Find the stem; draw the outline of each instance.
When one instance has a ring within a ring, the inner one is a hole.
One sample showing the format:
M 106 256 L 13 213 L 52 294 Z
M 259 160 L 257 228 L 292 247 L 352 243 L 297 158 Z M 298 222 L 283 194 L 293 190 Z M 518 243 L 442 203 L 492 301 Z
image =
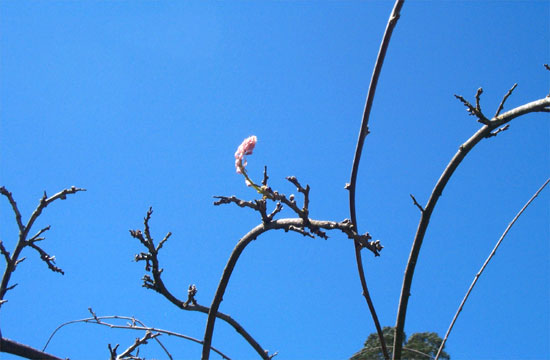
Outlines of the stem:
M 400 16 L 400 12 L 405 0 L 396 0 L 385 30 L 371 79 L 366 99 L 359 135 L 353 162 L 350 182 L 346 188 L 349 190 L 349 196 L 350 216 L 353 224 L 357 230 L 356 207 L 355 203 L 356 191 L 356 184 L 360 160 L 365 139 L 369 132 L 368 128 L 368 124 L 378 80 L 392 33 Z M 363 292 L 379 337 L 385 359 L 389 359 L 388 353 L 380 324 L 372 301 L 367 287 L 363 265 L 360 251 L 362 247 L 355 242 L 355 254 L 359 277 Z
M 550 177 L 537 191 L 522 208 L 508 225 L 504 232 L 499 239 L 496 244 L 494 248 L 488 257 L 475 277 L 464 297 L 455 314 L 448 329 L 436 355 L 435 360 L 438 359 L 444 347 L 450 333 L 470 294 L 484 270 L 496 252 L 501 243 L 511 228 L 526 209 L 545 187 L 550 181 Z

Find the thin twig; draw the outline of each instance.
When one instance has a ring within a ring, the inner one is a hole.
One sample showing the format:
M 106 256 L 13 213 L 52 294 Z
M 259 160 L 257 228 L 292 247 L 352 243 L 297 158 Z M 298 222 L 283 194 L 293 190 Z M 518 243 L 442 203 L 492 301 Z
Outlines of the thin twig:
M 494 117 L 497 117 L 500 113 L 502 110 L 504 106 L 504 104 L 508 98 L 512 93 L 517 86 L 519 84 L 515 83 L 508 91 L 503 98 L 497 109 L 496 113 L 495 113 Z
M 480 102 L 480 97 L 483 92 L 483 90 L 481 87 L 477 90 L 475 98 L 476 100 L 476 109 L 477 113 L 482 114 L 482 112 Z
M 512 227 L 518 219 L 526 209 L 535 199 L 546 186 L 550 181 L 549 177 L 545 182 L 527 202 L 516 215 L 508 225 L 488 257 L 476 275 L 458 308 L 454 316 L 436 355 L 435 360 L 437 360 L 439 357 L 448 338 L 451 331 L 469 296 L 484 270 L 492 258 L 495 254 L 498 248 Z
M 20 233 L 24 232 L 24 226 L 21 219 L 21 214 L 13 197 L 11 192 L 10 192 L 3 186 L 1 187 L 0 188 L 0 194 L 1 194 L 7 197 L 13 210 Z
M 122 353 L 116 357 L 116 360 L 121 360 L 127 358 L 135 358 L 131 353 L 137 349 L 140 346 L 148 343 L 148 340 L 153 339 L 159 336 L 161 334 L 159 333 L 154 334 L 148 331 L 146 331 L 145 335 L 141 338 L 136 338 L 135 342 L 131 345 Z
M 41 351 L 45 351 L 47 347 L 53 338 L 60 329 L 68 325 L 79 323 L 86 323 L 104 326 L 114 329 L 120 329 L 155 332 L 188 340 L 202 345 L 202 340 L 198 339 L 179 333 L 154 327 L 147 326 L 141 321 L 133 317 L 115 315 L 105 316 L 96 316 L 95 313 L 93 317 L 69 321 L 58 326 L 52 333 Z M 102 320 L 110 320 L 110 319 L 131 321 L 129 325 L 120 325 L 112 324 Z M 211 350 L 219 354 L 224 359 L 231 360 L 228 356 L 213 346 Z M 161 342 L 155 338 L 158 344 L 163 348 L 169 359 L 173 359 L 171 355 Z
M 6 261 L 6 262 L 8 265 L 11 261 L 10 254 L 4 246 L 2 241 L 0 239 L 0 252 L 4 257 Z
M 451 160 L 443 172 L 435 186 L 421 216 L 417 229 L 407 264 L 403 281 L 396 322 L 395 330 L 393 359 L 397 360 L 401 358 L 401 353 L 403 338 L 403 334 L 410 291 L 415 269 L 422 244 L 431 216 L 439 198 L 452 175 L 465 157 L 480 141 L 488 136 L 492 131 L 518 117 L 525 114 L 542 111 L 550 107 L 550 96 L 542 99 L 534 101 L 511 110 L 492 119 L 489 124 L 482 126 L 473 136 L 460 146 L 458 151 Z
M 411 199 L 413 200 L 413 204 L 422 212 L 424 212 L 424 208 L 418 203 L 415 197 L 411 194 L 410 195 Z
M 378 81 L 392 34 L 399 18 L 401 9 L 405 0 L 396 0 L 393 9 L 386 27 L 375 64 L 368 90 L 361 124 L 353 162 L 350 182 L 345 186 L 349 191 L 349 197 L 350 217 L 352 222 L 356 229 L 358 229 L 358 225 L 356 217 L 356 206 L 355 202 L 356 192 L 356 185 L 360 161 L 365 139 L 369 132 L 368 124 Z M 367 284 L 360 251 L 361 248 L 356 242 L 355 247 L 355 254 L 358 272 L 363 293 L 368 306 L 380 340 L 383 350 L 384 358 L 388 360 L 389 357 L 382 331 L 375 309 L 368 290 Z

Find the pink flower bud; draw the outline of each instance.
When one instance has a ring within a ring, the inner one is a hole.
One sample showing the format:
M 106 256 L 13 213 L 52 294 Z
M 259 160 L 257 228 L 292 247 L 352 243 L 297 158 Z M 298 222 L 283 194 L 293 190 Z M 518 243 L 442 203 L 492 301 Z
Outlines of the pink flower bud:
M 241 168 L 243 169 L 247 164 L 246 160 L 245 155 L 250 155 L 252 154 L 257 141 L 257 136 L 250 136 L 243 141 L 238 148 L 235 153 L 235 157 L 236 161 L 235 160 L 236 173 L 242 173 Z

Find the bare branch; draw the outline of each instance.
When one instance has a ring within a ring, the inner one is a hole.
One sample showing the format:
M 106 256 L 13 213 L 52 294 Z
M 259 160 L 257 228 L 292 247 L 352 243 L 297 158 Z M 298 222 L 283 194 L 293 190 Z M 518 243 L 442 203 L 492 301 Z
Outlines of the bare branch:
M 550 96 L 542 99 L 534 101 L 511 110 L 494 118 L 487 124 L 483 126 L 469 139 L 459 147 L 458 151 L 451 160 L 442 174 L 435 186 L 433 190 L 419 222 L 405 271 L 400 298 L 396 323 L 396 330 L 394 340 L 394 359 L 400 359 L 403 340 L 403 331 L 405 323 L 406 313 L 415 269 L 422 244 L 432 213 L 446 185 L 454 172 L 468 153 L 482 140 L 488 137 L 496 128 L 501 126 L 520 116 L 533 112 L 538 112 L 550 107 Z
M 110 354 L 110 360 L 117 360 L 117 350 L 119 346 L 119 344 L 115 344 L 117 345 L 113 348 L 110 343 L 109 345 L 108 343 L 108 347 Z
M 66 322 L 58 326 L 51 334 L 42 351 L 44 351 L 58 331 L 64 327 L 73 324 L 83 323 L 88 324 L 94 324 L 108 327 L 114 329 L 121 329 L 139 331 L 146 331 L 163 334 L 191 341 L 195 343 L 202 344 L 201 340 L 179 333 L 154 327 L 146 326 L 141 320 L 132 317 L 116 315 L 104 316 L 98 316 L 89 308 L 93 316 L 92 317 L 76 320 Z M 105 321 L 106 320 L 125 320 L 130 322 L 125 325 L 120 325 Z M 216 348 L 212 347 L 212 350 L 218 354 L 224 359 L 231 360 L 228 356 Z M 154 338 L 163 349 L 169 358 L 173 358 L 158 338 Z
M 150 208 L 144 220 L 144 229 L 145 235 L 139 230 L 130 230 L 131 236 L 139 240 L 147 249 L 149 253 L 141 253 L 135 257 L 136 261 L 146 261 L 145 270 L 152 273 L 152 277 L 146 274 L 143 278 L 144 281 L 143 286 L 156 291 L 180 309 L 188 311 L 197 311 L 202 313 L 209 314 L 210 310 L 209 308 L 198 304 L 194 297 L 196 293 L 196 286 L 190 302 L 189 299 L 190 292 L 188 290 L 188 301 L 183 301 L 179 299 L 170 292 L 165 285 L 162 279 L 162 270 L 159 266 L 158 252 L 150 233 L 149 222 L 152 212 L 152 208 Z M 221 312 L 216 312 L 216 317 L 221 319 L 230 325 L 251 345 L 262 358 L 266 359 L 269 357 L 265 353 L 265 351 L 255 339 L 236 321 L 230 316 Z
M 354 157 L 352 165 L 351 177 L 350 182 L 346 184 L 345 188 L 349 191 L 349 198 L 350 216 L 353 226 L 358 229 L 355 200 L 356 194 L 356 185 L 359 167 L 365 139 L 369 132 L 368 124 L 376 90 L 378 81 L 392 34 L 399 18 L 401 9 L 405 0 L 396 0 L 384 33 L 373 71 L 369 86 L 362 118 Z M 363 293 L 366 301 L 379 337 L 385 360 L 389 359 L 388 353 L 380 324 L 371 298 L 368 289 L 360 251 L 362 247 L 356 243 L 355 246 L 355 254 L 358 272 Z
M 172 234 L 171 232 L 168 232 L 166 236 L 161 241 L 156 248 L 157 253 L 160 249 L 161 249 L 164 244 L 169 238 Z
M 378 241 L 368 241 L 372 238 L 368 233 L 361 235 L 357 234 L 353 225 L 350 220 L 345 220 L 341 222 L 325 221 L 297 218 L 292 218 L 288 219 L 280 219 L 267 223 L 264 222 L 251 230 L 242 238 L 238 242 L 231 254 L 223 272 L 222 277 L 219 283 L 209 311 L 205 333 L 203 340 L 203 348 L 202 359 L 204 360 L 209 358 L 210 349 L 216 316 L 224 294 L 235 266 L 240 256 L 248 244 L 269 230 L 282 229 L 286 231 L 295 231 L 294 228 L 309 229 L 314 233 L 318 234 L 315 229 L 339 230 L 355 241 L 360 246 L 369 248 L 373 252 L 377 253 L 383 248 Z M 262 354 L 262 358 L 267 359 L 270 357 L 266 354 Z
M 480 104 L 480 97 L 483 92 L 483 90 L 480 86 L 477 91 L 475 96 L 476 100 L 476 111 L 478 114 L 482 114 L 482 112 Z M 483 116 L 484 119 L 481 122 L 485 124 L 487 123 L 488 119 L 487 119 Z
M 482 113 L 480 105 L 480 96 L 483 92 L 482 88 L 479 88 L 476 93 L 476 105 L 475 107 L 463 97 L 455 94 L 454 96 L 463 103 L 466 107 L 469 114 L 477 117 L 479 122 L 486 125 L 489 123 L 489 119 L 487 119 L 483 113 Z
M 134 351 L 140 346 L 148 343 L 148 340 L 153 339 L 159 336 L 161 334 L 159 333 L 155 333 L 154 335 L 151 331 L 146 331 L 145 335 L 141 338 L 136 338 L 135 343 L 130 346 L 122 353 L 116 357 L 117 360 L 128 359 L 128 358 L 132 359 L 136 358 L 132 355 L 133 350 Z
M 4 246 L 2 241 L 0 239 L 0 252 L 4 257 L 6 261 L 6 264 L 9 264 L 11 261 L 10 254 Z
M 487 138 L 493 137 L 497 135 L 501 132 L 508 130 L 510 126 L 509 124 L 504 125 L 506 126 L 501 127 L 494 131 L 489 133 L 486 137 Z
M 269 177 L 267 174 L 267 166 L 264 166 L 263 178 L 262 183 L 263 186 L 267 186 L 268 181 Z
M 315 236 L 310 233 L 306 231 L 302 228 L 291 225 L 288 228 L 289 231 L 293 231 L 298 233 L 301 234 L 306 237 L 315 238 Z
M 24 227 L 21 218 L 21 214 L 13 197 L 11 192 L 10 192 L 3 186 L 1 187 L 0 188 L 0 194 L 1 194 L 7 197 L 10 204 L 15 215 L 17 225 L 21 234 L 24 230 Z
M 256 203 L 239 199 L 235 196 L 225 197 L 227 196 L 213 196 L 214 198 L 219 199 L 218 201 L 214 202 L 214 205 L 219 205 L 224 204 L 235 203 L 237 206 L 242 207 L 248 207 L 258 211 Z
M 6 267 L 0 285 L 0 307 L 4 302 L 4 297 L 7 291 L 13 289 L 15 285 L 9 287 L 9 283 L 12 274 L 16 269 L 17 265 L 25 259 L 19 257 L 21 252 L 25 247 L 29 246 L 38 251 L 43 261 L 45 261 L 50 269 L 56 272 L 63 273 L 61 269 L 55 266 L 55 258 L 49 255 L 42 249 L 35 244 L 35 243 L 44 239 L 39 236 L 49 230 L 50 226 L 45 227 L 32 237 L 27 239 L 29 233 L 34 223 L 48 205 L 58 199 L 65 200 L 67 195 L 87 190 L 72 186 L 71 188 L 62 190 L 48 199 L 45 191 L 38 205 L 30 217 L 26 225 L 22 224 L 21 216 L 11 192 L 7 191 L 5 187 L 0 187 L 0 193 L 7 197 L 16 216 L 16 220 L 20 231 L 18 240 L 14 250 L 11 254 L 5 249 L 1 251 L 7 261 Z
M 504 104 L 508 98 L 512 93 L 517 86 L 517 83 L 515 83 L 505 95 L 502 100 L 498 107 L 494 117 L 496 117 L 499 115 L 503 108 Z
M 410 195 L 411 199 L 413 200 L 413 204 L 422 212 L 424 212 L 424 208 L 418 203 L 415 197 L 411 194 Z
M 9 339 L 0 337 L 0 351 L 6 353 L 16 355 L 23 358 L 30 359 L 53 360 L 63 360 L 63 359 L 28 346 Z
M 436 355 L 435 360 L 438 359 L 443 349 L 451 331 L 469 296 L 484 270 L 487 266 L 490 261 L 495 254 L 498 248 L 512 227 L 518 219 L 526 209 L 535 199 L 540 193 L 548 184 L 550 181 L 549 177 L 544 183 L 527 202 L 516 215 L 508 225 L 488 257 L 476 275 L 457 310 L 454 316 Z
M 77 188 L 73 185 L 71 188 L 62 190 L 51 197 L 47 199 L 46 192 L 44 192 L 44 196 L 40 200 L 39 204 L 31 216 L 25 228 L 25 232 L 28 233 L 35 221 L 46 207 L 53 202 L 59 199 L 64 200 L 66 199 L 67 195 L 74 194 L 83 191 L 87 190 L 82 188 Z
M 64 271 L 55 265 L 55 256 L 51 256 L 47 254 L 44 250 L 35 244 L 30 242 L 27 245 L 34 249 L 40 254 L 40 258 L 47 264 L 48 268 L 54 272 L 56 272 L 60 273 L 64 276 Z
M 49 225 L 42 229 L 38 232 L 31 238 L 27 241 L 30 242 L 30 243 L 40 241 L 45 239 L 43 238 L 39 238 L 40 235 L 49 230 L 50 230 L 51 226 L 50 227 Z

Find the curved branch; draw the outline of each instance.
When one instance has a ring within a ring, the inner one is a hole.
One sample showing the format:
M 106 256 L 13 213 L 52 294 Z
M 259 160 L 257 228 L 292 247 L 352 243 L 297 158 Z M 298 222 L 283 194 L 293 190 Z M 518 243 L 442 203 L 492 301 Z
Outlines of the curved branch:
M 501 243 L 511 228 L 515 223 L 521 215 L 531 203 L 540 193 L 547 185 L 550 181 L 550 178 L 545 181 L 545 182 L 537 191 L 528 201 L 516 215 L 513 219 L 508 225 L 498 241 L 497 242 L 494 248 L 476 275 L 457 310 L 454 316 L 436 355 L 434 360 L 438 359 L 444 347 L 450 333 L 458 317 L 462 310 L 464 305 L 482 273 L 496 252 Z
M 550 96 L 530 103 L 529 103 L 506 112 L 488 121 L 488 123 L 479 129 L 473 136 L 460 146 L 458 151 L 451 160 L 442 174 L 435 186 L 421 216 L 411 250 L 404 277 L 400 298 L 396 323 L 396 333 L 394 339 L 394 352 L 393 359 L 401 359 L 402 338 L 411 286 L 415 268 L 424 236 L 426 232 L 432 213 L 443 190 L 456 169 L 470 150 L 483 139 L 491 136 L 492 131 L 501 126 L 522 115 L 533 112 L 547 111 L 550 107 Z
M 258 225 L 241 238 L 235 247 L 225 267 L 209 311 L 203 342 L 202 360 L 209 360 L 210 349 L 216 316 L 221 302 L 234 268 L 240 256 L 248 244 L 254 240 L 264 232 L 275 229 L 283 229 L 290 232 L 293 228 L 320 228 L 330 230 L 338 229 L 346 234 L 350 238 L 359 243 L 365 243 L 370 237 L 370 235 L 357 235 L 354 230 L 353 226 L 349 220 L 340 222 L 326 221 L 298 218 L 285 218 Z M 260 355 L 267 360 L 271 358 L 264 350 Z
M 399 18 L 401 9 L 405 0 L 396 0 L 386 28 L 383 37 L 371 79 L 367 95 L 353 163 L 350 182 L 345 186 L 349 191 L 349 197 L 350 215 L 352 222 L 357 230 L 356 209 L 355 201 L 356 193 L 356 184 L 360 160 L 365 139 L 369 132 L 368 127 L 369 118 L 379 77 L 392 34 Z M 367 286 L 360 252 L 361 248 L 358 244 L 355 244 L 355 254 L 358 271 L 363 292 L 371 314 L 381 343 L 384 356 L 386 360 L 389 358 L 382 330 L 372 301 Z

